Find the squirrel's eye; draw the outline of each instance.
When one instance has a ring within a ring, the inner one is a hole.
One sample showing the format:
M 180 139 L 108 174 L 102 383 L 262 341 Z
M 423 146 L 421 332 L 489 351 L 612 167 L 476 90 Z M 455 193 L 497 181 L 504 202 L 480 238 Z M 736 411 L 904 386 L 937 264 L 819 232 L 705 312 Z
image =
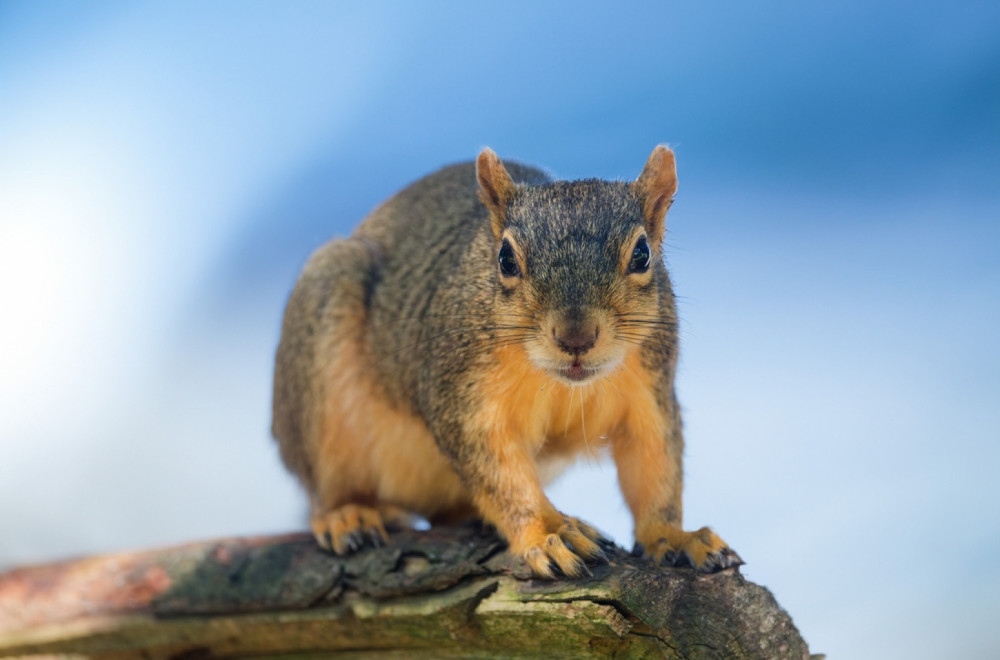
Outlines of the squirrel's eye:
M 650 265 L 650 249 L 646 237 L 642 236 L 638 240 L 632 252 L 628 270 L 629 273 L 643 273 L 647 271 Z
M 517 277 L 520 273 L 513 249 L 508 240 L 504 239 L 500 248 L 498 255 L 498 261 L 501 274 L 505 277 Z

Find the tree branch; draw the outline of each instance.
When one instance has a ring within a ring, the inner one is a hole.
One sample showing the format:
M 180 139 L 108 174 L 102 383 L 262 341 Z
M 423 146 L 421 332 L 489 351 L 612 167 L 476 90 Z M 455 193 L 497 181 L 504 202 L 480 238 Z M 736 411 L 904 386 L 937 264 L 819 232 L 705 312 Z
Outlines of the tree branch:
M 467 527 L 397 532 L 388 546 L 342 558 L 323 553 L 307 535 L 223 540 L 148 552 L 105 556 L 15 570 L 0 576 L 0 656 L 73 653 L 96 658 L 215 658 L 252 655 L 306 658 L 337 652 L 344 658 L 809 658 L 808 648 L 788 616 L 767 590 L 744 579 L 735 569 L 702 576 L 689 569 L 659 569 L 616 548 L 607 565 L 594 566 L 592 578 L 550 581 L 529 579 L 526 568 L 503 552 L 504 545 L 493 533 Z

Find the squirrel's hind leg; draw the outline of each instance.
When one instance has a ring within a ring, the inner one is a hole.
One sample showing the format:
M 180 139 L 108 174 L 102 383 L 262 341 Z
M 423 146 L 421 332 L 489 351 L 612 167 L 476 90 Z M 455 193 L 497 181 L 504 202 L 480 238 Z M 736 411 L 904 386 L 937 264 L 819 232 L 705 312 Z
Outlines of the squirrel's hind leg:
M 367 546 L 378 548 L 386 544 L 389 539 L 387 530 L 392 530 L 412 527 L 414 516 L 397 506 L 383 504 L 372 506 L 361 504 L 345 504 L 338 507 L 318 513 L 314 512 L 310 522 L 313 533 L 320 547 L 340 555 L 345 555 Z

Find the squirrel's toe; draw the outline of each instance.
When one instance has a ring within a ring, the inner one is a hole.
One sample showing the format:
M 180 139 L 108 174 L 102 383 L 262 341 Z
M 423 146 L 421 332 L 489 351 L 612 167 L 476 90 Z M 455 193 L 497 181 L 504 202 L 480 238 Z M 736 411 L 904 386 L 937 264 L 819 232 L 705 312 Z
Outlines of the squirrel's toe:
M 339 555 L 346 555 L 367 547 L 380 548 L 388 542 L 388 536 L 379 511 L 373 508 L 361 505 L 347 504 L 312 518 L 311 525 L 315 537 L 321 548 Z
M 658 564 L 671 567 L 690 567 L 702 573 L 712 573 L 731 568 L 737 568 L 745 563 L 740 556 L 708 528 L 704 527 L 694 532 L 685 532 L 673 526 L 665 526 L 657 532 L 663 534 L 657 539 L 645 544 L 637 542 L 633 550 L 633 556 L 641 556 L 651 559 Z
M 561 575 L 569 578 L 588 577 L 593 575 L 586 562 L 608 563 L 609 559 L 604 549 L 610 542 L 592 527 L 576 518 L 559 515 L 544 521 L 537 527 L 526 532 L 511 541 L 511 551 L 525 560 L 535 575 L 542 578 L 553 579 Z
M 717 552 L 709 554 L 703 564 L 697 568 L 699 571 L 705 573 L 712 573 L 731 568 L 737 568 L 745 563 L 739 555 L 729 547 L 726 547 Z

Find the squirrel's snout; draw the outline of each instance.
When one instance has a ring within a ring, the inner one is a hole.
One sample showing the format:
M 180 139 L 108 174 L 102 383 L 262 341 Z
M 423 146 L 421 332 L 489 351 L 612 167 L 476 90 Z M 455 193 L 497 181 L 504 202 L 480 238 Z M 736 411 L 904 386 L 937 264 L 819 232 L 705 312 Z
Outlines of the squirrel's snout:
M 554 340 L 560 350 L 576 358 L 580 357 L 593 348 L 599 335 L 599 326 L 594 326 L 593 329 L 576 326 L 572 326 L 560 331 L 555 327 L 551 328 Z

